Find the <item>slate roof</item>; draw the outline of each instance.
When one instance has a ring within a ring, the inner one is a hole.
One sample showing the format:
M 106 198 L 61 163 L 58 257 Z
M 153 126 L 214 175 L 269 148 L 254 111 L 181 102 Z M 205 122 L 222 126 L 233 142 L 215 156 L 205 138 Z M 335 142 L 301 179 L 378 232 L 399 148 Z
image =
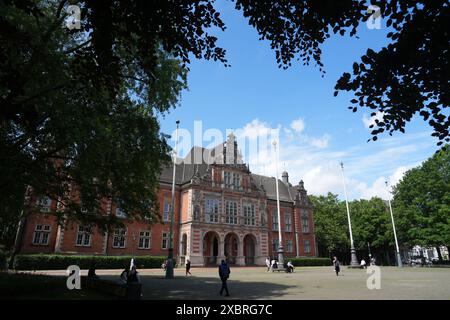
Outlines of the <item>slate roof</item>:
M 211 149 L 207 149 L 200 147 L 193 147 L 186 157 L 177 161 L 176 180 L 175 179 L 177 185 L 183 185 L 191 182 L 197 172 L 200 177 L 206 174 L 209 166 L 204 160 L 202 155 L 206 154 L 207 159 L 211 159 L 217 152 L 217 147 Z M 276 178 L 255 174 L 251 174 L 251 178 L 258 189 L 266 193 L 267 198 L 271 200 L 276 200 Z M 290 184 L 286 184 L 279 178 L 279 185 L 280 201 L 287 202 L 295 202 L 295 196 L 298 192 L 298 187 L 294 187 Z M 159 178 L 160 182 L 171 184 L 173 175 L 173 165 L 169 165 L 168 167 L 163 168 Z M 201 164 L 195 164 L 197 159 L 202 159 Z

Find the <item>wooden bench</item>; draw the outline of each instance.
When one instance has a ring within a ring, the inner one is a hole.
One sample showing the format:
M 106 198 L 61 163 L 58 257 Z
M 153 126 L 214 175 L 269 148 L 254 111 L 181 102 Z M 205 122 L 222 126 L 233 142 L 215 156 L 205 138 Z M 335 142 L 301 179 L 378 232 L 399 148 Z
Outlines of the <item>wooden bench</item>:
M 83 277 L 84 283 L 84 287 L 101 292 L 102 293 L 123 299 L 132 300 L 140 300 L 141 296 L 142 288 L 142 284 L 138 283 L 134 283 L 126 284 L 114 281 L 99 278 L 95 278 Z

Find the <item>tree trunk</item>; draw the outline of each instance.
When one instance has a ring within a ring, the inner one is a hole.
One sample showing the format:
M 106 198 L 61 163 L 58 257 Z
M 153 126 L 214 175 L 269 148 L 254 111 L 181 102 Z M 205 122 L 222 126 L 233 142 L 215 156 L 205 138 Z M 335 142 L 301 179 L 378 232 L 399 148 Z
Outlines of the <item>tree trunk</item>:
M 23 232 L 26 220 L 27 219 L 23 216 L 23 212 L 22 210 L 21 218 L 18 224 L 16 236 L 14 246 L 12 251 L 11 254 L 9 262 L 9 269 L 12 269 L 14 266 L 14 260 L 17 253 L 19 253 L 22 245 Z

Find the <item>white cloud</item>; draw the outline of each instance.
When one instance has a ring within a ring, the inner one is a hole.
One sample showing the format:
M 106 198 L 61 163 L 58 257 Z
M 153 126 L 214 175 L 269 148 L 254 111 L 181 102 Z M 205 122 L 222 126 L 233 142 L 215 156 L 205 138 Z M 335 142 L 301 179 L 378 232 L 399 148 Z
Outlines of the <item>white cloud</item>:
M 368 129 L 370 129 L 370 126 L 373 125 L 376 127 L 376 120 L 381 121 L 379 122 L 383 121 L 384 117 L 384 112 L 377 111 L 375 116 L 370 117 L 366 114 L 364 114 L 362 119 L 364 126 Z
M 330 135 L 326 134 L 325 134 L 320 138 L 309 138 L 308 141 L 311 146 L 322 149 L 328 147 L 330 138 L 331 138 Z
M 343 183 L 339 164 L 342 160 L 345 164 L 346 184 L 350 200 L 362 198 L 369 199 L 375 196 L 387 199 L 389 193 L 385 185 L 387 179 L 393 187 L 399 182 L 407 170 L 418 165 L 432 153 L 429 135 L 424 133 L 408 134 L 398 137 L 388 137 L 380 139 L 375 143 L 362 143 L 357 145 L 345 146 L 338 149 L 330 149 L 331 135 L 325 134 L 321 137 L 313 137 L 303 134 L 298 135 L 292 126 L 288 127 L 277 125 L 280 135 L 279 173 L 284 169 L 283 164 L 290 175 L 290 182 L 295 185 L 302 179 L 309 194 L 320 195 L 325 195 L 329 192 L 338 194 L 340 198 L 344 199 Z M 269 176 L 275 176 L 276 170 L 273 152 L 271 146 L 271 140 L 267 139 L 268 148 L 262 148 L 247 148 L 248 152 L 244 153 L 245 161 L 250 163 L 251 171 Z M 272 124 L 255 119 L 241 129 L 247 137 L 265 141 L 260 137 L 274 132 Z
M 273 131 L 274 130 L 278 130 L 271 128 L 271 127 L 268 123 L 260 121 L 259 119 L 255 119 L 248 123 L 241 129 L 236 130 L 236 135 L 240 137 L 245 137 L 251 139 L 256 139 L 260 137 L 266 137 L 270 135 Z
M 296 133 L 302 133 L 304 131 L 305 127 L 305 123 L 303 119 L 301 118 L 300 118 L 293 121 L 292 122 L 290 126 Z

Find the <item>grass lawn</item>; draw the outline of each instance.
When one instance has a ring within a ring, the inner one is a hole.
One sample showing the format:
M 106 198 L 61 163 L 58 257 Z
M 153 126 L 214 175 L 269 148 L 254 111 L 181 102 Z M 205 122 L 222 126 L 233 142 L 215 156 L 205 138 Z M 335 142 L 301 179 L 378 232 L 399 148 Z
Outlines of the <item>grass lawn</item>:
M 245 300 L 450 300 L 450 268 L 407 268 L 381 267 L 381 290 L 368 290 L 367 285 L 368 275 L 365 270 L 342 269 L 341 276 L 336 277 L 332 267 L 297 268 L 295 274 L 277 273 L 268 273 L 266 268 L 253 268 L 232 268 L 229 286 L 231 297 L 226 299 L 218 295 L 221 285 L 217 272 L 217 268 L 192 268 L 193 277 L 186 277 L 183 269 L 175 269 L 175 280 L 166 280 L 164 270 L 139 270 L 143 284 L 143 299 L 154 300 L 230 300 L 234 301 Z M 66 287 L 65 271 L 41 271 L 39 275 L 34 273 L 5 275 L 0 273 L 0 299 L 76 299 L 80 300 L 107 299 L 115 299 L 114 297 L 106 296 L 83 289 L 79 291 L 69 291 Z M 104 279 L 117 280 L 122 270 L 97 270 L 97 275 Z M 83 270 L 81 274 L 86 275 L 87 271 Z
M 90 290 L 83 289 L 79 290 L 68 290 L 66 286 L 66 277 L 62 276 L 55 276 L 39 275 L 19 273 L 0 273 L 0 300 L 12 299 L 17 300 L 27 299 L 50 300 L 74 300 L 111 299 L 111 298 Z

